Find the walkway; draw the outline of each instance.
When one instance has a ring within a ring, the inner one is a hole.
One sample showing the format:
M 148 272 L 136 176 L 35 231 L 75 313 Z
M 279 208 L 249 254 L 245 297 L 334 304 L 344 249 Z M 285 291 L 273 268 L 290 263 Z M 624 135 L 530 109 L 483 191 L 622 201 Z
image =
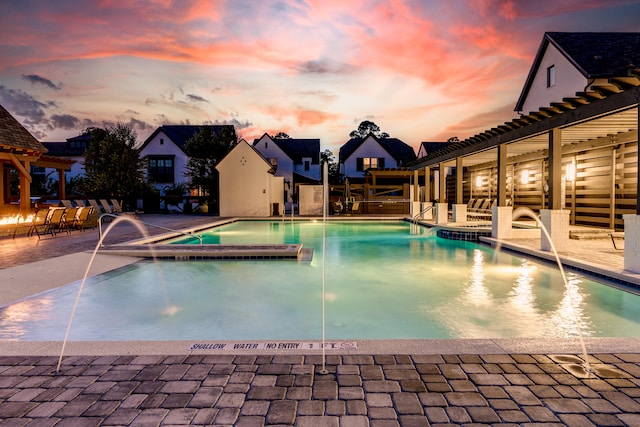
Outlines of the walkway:
M 213 350 L 191 350 L 183 344 L 171 347 L 156 343 L 89 343 L 67 351 L 57 374 L 59 343 L 29 343 L 22 352 L 14 352 L 20 343 L 5 342 L 0 349 L 0 426 L 207 425 L 265 426 L 272 425 L 363 427 L 450 425 L 640 426 L 640 339 L 605 339 L 588 341 L 589 361 L 594 373 L 587 379 L 574 341 L 429 340 L 394 343 L 394 347 L 359 346 L 358 350 L 328 350 L 325 364 L 319 351 L 239 351 L 222 355 Z M 98 240 L 96 230 L 55 237 L 0 239 L 0 305 L 68 281 L 83 271 L 81 267 Z M 143 220 L 172 228 L 197 226 L 212 221 L 211 217 L 159 216 Z M 620 256 L 610 252 L 611 241 L 601 241 L 570 255 L 588 263 L 605 256 Z M 113 243 L 139 238 L 139 232 L 128 224 L 110 234 Z M 106 271 L 119 263 L 133 261 L 122 257 L 100 255 L 100 263 Z M 535 251 L 535 242 L 516 242 Z M 320 372 L 325 365 L 329 373 Z

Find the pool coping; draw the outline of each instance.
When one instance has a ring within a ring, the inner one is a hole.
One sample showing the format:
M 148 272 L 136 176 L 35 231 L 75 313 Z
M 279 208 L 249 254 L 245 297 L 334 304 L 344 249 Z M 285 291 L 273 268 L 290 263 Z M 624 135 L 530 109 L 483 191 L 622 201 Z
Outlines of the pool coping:
M 355 340 L 326 340 L 325 355 L 366 354 L 538 354 L 583 354 L 582 346 L 578 338 L 532 338 L 484 339 L 435 339 Z M 321 339 L 313 340 L 249 340 L 235 341 L 213 340 L 167 341 L 68 341 L 64 348 L 64 356 L 140 355 L 243 354 L 261 355 L 266 354 L 322 354 Z M 62 348 L 62 341 L 4 341 L 0 352 L 0 356 L 59 356 Z M 637 353 L 640 346 L 640 337 L 589 337 L 584 340 L 587 353 L 591 354 L 608 353 Z M 291 345 L 278 348 L 278 343 L 311 343 L 315 343 L 314 349 L 302 348 L 291 348 Z M 252 344 L 276 343 L 274 348 L 252 348 Z M 224 349 L 216 348 L 216 344 L 225 344 Z M 349 346 L 340 346 L 346 342 Z M 200 346 L 193 344 L 206 344 Z

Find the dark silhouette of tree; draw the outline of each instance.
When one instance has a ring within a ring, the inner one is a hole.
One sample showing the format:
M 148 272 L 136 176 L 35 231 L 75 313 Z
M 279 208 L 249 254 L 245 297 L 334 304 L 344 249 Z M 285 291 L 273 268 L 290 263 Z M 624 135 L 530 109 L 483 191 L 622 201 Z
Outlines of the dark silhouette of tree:
M 447 142 L 450 143 L 459 142 L 459 138 L 457 136 L 453 136 L 453 137 L 448 138 Z
M 326 149 L 320 153 L 321 163 L 328 163 L 328 180 L 330 184 L 339 184 L 341 181 L 341 176 L 338 163 L 335 161 L 335 157 L 332 151 L 328 149 Z
M 352 138 L 358 138 L 362 139 L 371 134 L 372 134 L 379 138 L 388 138 L 389 134 L 385 132 L 381 132 L 379 126 L 374 123 L 374 122 L 366 120 L 361 122 L 357 130 L 352 131 L 349 136 Z
M 95 197 L 124 199 L 129 201 L 142 193 L 146 182 L 144 171 L 145 162 L 140 156 L 136 134 L 129 125 L 118 123 L 113 127 L 105 129 L 99 128 L 91 128 L 87 129 L 91 136 L 85 152 L 84 168 L 85 172 L 85 178 L 82 182 L 84 193 Z
M 189 156 L 189 160 L 186 166 L 186 175 L 189 179 L 189 186 L 194 189 L 197 189 L 207 197 L 208 204 L 210 213 L 217 215 L 219 211 L 219 176 L 216 166 L 221 159 L 235 146 L 237 142 L 235 132 L 232 127 L 228 126 L 219 127 L 217 132 L 210 126 L 204 126 L 186 142 L 184 151 Z
M 274 139 L 291 139 L 291 138 L 287 133 L 283 132 L 278 132 L 274 137 Z

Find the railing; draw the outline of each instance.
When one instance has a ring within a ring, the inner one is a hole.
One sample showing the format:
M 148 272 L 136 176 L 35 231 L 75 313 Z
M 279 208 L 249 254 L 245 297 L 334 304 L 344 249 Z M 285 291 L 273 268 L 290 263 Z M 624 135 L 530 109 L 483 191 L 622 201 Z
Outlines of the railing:
M 434 205 L 432 204 L 425 208 L 420 212 L 413 217 L 413 222 L 416 223 L 418 222 L 418 218 L 420 217 L 423 218 L 425 213 L 433 209 Z
M 201 246 L 203 243 L 203 237 L 200 235 L 194 235 L 193 233 L 180 231 L 157 225 L 144 222 L 136 219 L 135 221 L 148 227 L 151 227 L 178 234 L 198 239 Z M 123 216 L 107 213 L 105 213 L 100 215 L 98 219 L 99 237 L 100 241 L 102 241 L 103 234 L 102 230 L 102 226 L 103 218 L 107 217 L 114 218 L 122 217 Z

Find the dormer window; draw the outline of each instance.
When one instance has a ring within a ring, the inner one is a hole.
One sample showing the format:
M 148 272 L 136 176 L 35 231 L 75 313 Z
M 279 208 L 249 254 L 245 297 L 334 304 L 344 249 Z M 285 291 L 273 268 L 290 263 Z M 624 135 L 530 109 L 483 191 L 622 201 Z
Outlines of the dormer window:
M 547 68 L 547 88 L 549 88 L 555 86 L 555 65 L 552 65 Z

